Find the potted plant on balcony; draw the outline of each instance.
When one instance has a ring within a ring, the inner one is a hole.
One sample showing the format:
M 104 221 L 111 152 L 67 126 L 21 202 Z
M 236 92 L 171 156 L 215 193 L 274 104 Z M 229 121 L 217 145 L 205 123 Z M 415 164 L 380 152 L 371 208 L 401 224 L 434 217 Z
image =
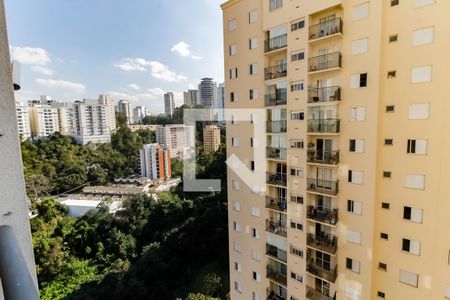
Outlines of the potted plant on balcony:
M 331 224 L 335 225 L 337 221 L 337 211 L 336 209 L 332 209 L 334 210 L 330 211 L 329 215 Z

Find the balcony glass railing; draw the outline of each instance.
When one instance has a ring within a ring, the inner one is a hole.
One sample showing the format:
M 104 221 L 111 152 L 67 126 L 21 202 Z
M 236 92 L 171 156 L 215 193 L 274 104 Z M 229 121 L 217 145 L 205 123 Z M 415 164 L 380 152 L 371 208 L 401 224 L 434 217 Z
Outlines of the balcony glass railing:
M 338 209 L 332 209 L 332 210 L 324 208 L 320 208 L 320 209 L 314 206 L 310 205 L 307 210 L 307 218 L 313 220 L 332 225 L 336 225 L 338 221 Z
M 267 300 L 286 300 L 286 298 L 285 297 L 280 295 L 276 290 L 268 288 L 267 291 Z M 276 289 L 278 290 L 283 287 L 280 286 Z
M 266 268 L 266 277 L 282 285 L 286 286 L 287 282 L 287 274 L 286 270 L 281 270 L 281 268 L 279 268 L 273 267 L 268 265 Z
M 283 48 L 285 48 L 287 45 L 287 34 L 285 34 L 271 38 L 265 40 L 265 52 L 268 52 Z
M 286 222 L 284 221 L 279 221 L 277 222 L 272 220 L 266 219 L 266 231 L 272 233 L 285 237 L 287 236 L 287 229 Z
M 309 119 L 308 121 L 308 125 L 307 127 L 308 133 L 339 133 L 340 131 L 340 119 Z
M 343 32 L 343 24 L 342 19 L 338 17 L 339 18 L 336 18 L 315 24 L 309 27 L 309 40 L 313 40 L 316 39 L 321 38 Z
M 332 195 L 337 195 L 338 191 L 338 181 L 333 181 L 314 178 L 308 178 L 307 181 L 307 189 L 308 191 L 320 193 Z
M 307 272 L 313 275 L 324 279 L 330 282 L 334 283 L 336 279 L 337 275 L 337 268 L 331 268 L 328 270 L 317 264 L 312 261 L 311 261 L 307 263 Z
M 326 54 L 313 57 L 309 58 L 309 66 L 308 71 L 311 72 L 321 71 L 324 70 L 338 68 L 342 67 L 342 56 L 340 52 L 333 52 L 335 53 Z
M 285 63 L 286 64 L 282 64 L 265 68 L 265 80 L 269 80 L 279 78 L 288 76 L 287 75 L 287 64 Z
M 334 151 L 330 151 L 320 150 L 319 151 L 312 149 L 308 149 L 307 156 L 307 162 L 311 163 L 324 164 L 335 165 L 339 163 L 339 152 L 338 150 Z
M 276 185 L 286 186 L 287 180 L 287 174 L 283 173 L 277 173 L 267 172 L 266 175 L 267 175 L 266 178 L 267 179 L 266 183 Z
M 279 88 L 281 89 L 277 89 L 275 93 L 266 94 L 265 97 L 265 104 L 266 106 L 285 105 L 287 102 L 287 89 L 285 88 Z
M 267 147 L 266 150 L 266 158 L 271 159 L 286 160 L 287 158 L 287 150 L 286 148 L 274 147 Z
M 266 208 L 271 208 L 269 209 L 277 210 L 283 212 L 285 212 L 287 208 L 287 203 L 285 198 L 278 198 L 278 199 L 267 196 L 266 197 Z
M 266 126 L 266 132 L 271 133 L 282 133 L 287 131 L 287 121 L 285 120 L 281 120 L 279 121 L 267 121 Z
M 335 300 L 335 296 L 332 296 L 334 297 L 325 294 L 311 287 L 307 286 L 306 287 L 306 298 L 310 300 Z
M 277 247 L 270 244 L 266 243 L 266 253 L 267 255 L 284 262 L 287 262 L 287 252 Z
M 337 250 L 337 238 L 336 236 L 332 236 L 329 234 L 321 232 L 319 232 L 316 234 L 308 233 L 307 238 L 307 245 L 311 247 L 315 248 L 323 252 L 326 252 L 331 254 L 335 254 Z
M 328 87 L 312 87 L 308 89 L 308 103 L 314 103 L 327 102 L 340 101 L 341 99 L 341 87 L 337 86 L 332 86 Z

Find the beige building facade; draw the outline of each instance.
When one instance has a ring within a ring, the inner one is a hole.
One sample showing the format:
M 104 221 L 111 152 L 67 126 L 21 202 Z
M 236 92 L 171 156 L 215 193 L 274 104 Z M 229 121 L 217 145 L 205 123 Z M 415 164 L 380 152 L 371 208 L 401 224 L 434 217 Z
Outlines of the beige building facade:
M 266 159 L 263 166 L 267 173 L 264 193 L 254 193 L 231 167 L 228 171 L 229 232 L 231 299 L 324 299 L 448 299 L 450 294 L 450 202 L 445 185 L 449 177 L 446 166 L 450 166 L 449 105 L 449 87 L 450 69 L 445 61 L 450 47 L 450 2 L 439 0 L 378 1 L 356 0 L 230 0 L 223 4 L 225 69 L 225 108 L 266 109 L 265 145 Z M 227 155 L 234 154 L 256 172 L 261 169 L 252 157 L 256 146 L 251 122 L 227 122 Z
M 203 142 L 204 152 L 206 153 L 210 153 L 214 152 L 218 150 L 220 145 L 220 129 L 218 126 L 214 125 L 206 125 L 203 131 Z

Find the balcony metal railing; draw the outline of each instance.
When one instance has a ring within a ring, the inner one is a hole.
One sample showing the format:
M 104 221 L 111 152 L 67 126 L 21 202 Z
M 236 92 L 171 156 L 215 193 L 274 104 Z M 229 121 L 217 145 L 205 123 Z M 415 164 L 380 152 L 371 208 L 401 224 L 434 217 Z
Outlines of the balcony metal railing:
M 279 295 L 277 291 L 270 289 L 272 288 L 267 288 L 267 296 L 266 300 L 286 300 L 286 298 Z M 280 285 L 279 287 L 281 287 Z
M 281 120 L 279 121 L 267 121 L 266 124 L 266 132 L 271 133 L 282 133 L 287 131 L 287 121 L 285 120 Z
M 276 259 L 280 260 L 284 262 L 287 262 L 287 252 L 277 247 L 270 244 L 266 243 L 266 255 L 270 256 Z
M 312 25 L 309 28 L 309 40 L 312 40 L 332 35 L 339 33 L 343 33 L 343 24 L 342 19 L 339 17 L 327 21 Z
M 285 63 L 283 64 L 272 66 L 265 68 L 265 80 L 269 80 L 279 78 L 288 76 L 287 75 L 287 64 Z
M 265 52 L 270 52 L 278 49 L 285 48 L 287 45 L 287 34 L 285 34 L 271 38 L 265 40 Z
M 277 89 L 275 93 L 267 94 L 265 96 L 265 104 L 266 106 L 285 105 L 287 102 L 287 89 L 285 88 L 279 88 L 281 89 Z
M 335 165 L 339 163 L 339 150 L 335 151 L 326 151 L 308 150 L 307 155 L 307 162 L 312 163 Z
M 284 286 L 286 286 L 287 282 L 287 274 L 286 274 L 280 271 L 282 270 L 277 270 L 274 268 L 270 266 L 266 266 L 266 277 Z
M 306 298 L 310 300 L 334 300 L 336 299 L 335 296 L 329 296 L 322 293 L 311 287 L 307 286 L 306 287 Z
M 308 133 L 339 133 L 340 131 L 340 119 L 336 119 L 332 118 L 333 119 L 309 119 L 308 121 L 308 125 L 307 127 Z
M 266 197 L 266 206 L 264 207 L 269 208 L 275 210 L 282 211 L 280 212 L 285 212 L 287 208 L 287 203 L 285 198 L 281 198 L 281 197 L 277 199 L 267 196 Z
M 311 72 L 321 71 L 324 70 L 338 68 L 342 67 L 342 56 L 340 52 L 333 52 L 335 53 L 326 54 L 313 57 L 309 58 L 309 66 L 308 71 Z
M 341 87 L 339 86 L 331 86 L 329 87 L 312 87 L 308 89 L 308 103 L 328 102 L 339 101 L 341 100 Z
M 281 221 L 282 222 L 277 222 L 267 219 L 266 220 L 266 231 L 272 233 L 285 237 L 287 236 L 287 227 L 285 222 Z
M 321 232 L 320 232 L 316 234 L 308 233 L 307 238 L 307 245 L 311 247 L 315 248 L 323 252 L 326 252 L 331 254 L 335 254 L 337 250 L 337 237 L 335 236 L 331 236 L 328 234 Z
M 266 175 L 267 175 L 266 178 L 267 179 L 266 183 L 276 185 L 286 186 L 287 180 L 287 174 L 283 173 L 275 173 L 267 172 Z
M 325 180 L 314 178 L 308 178 L 307 181 L 307 189 L 308 191 L 320 193 L 332 195 L 337 195 L 338 191 L 338 181 L 333 181 Z
M 311 274 L 317 276 L 326 280 L 333 283 L 335 282 L 337 275 L 337 267 L 332 269 L 328 270 L 318 265 L 312 261 L 311 261 L 307 263 L 307 267 L 306 270 Z
M 27 264 L 20 249 L 20 247 L 13 229 L 8 225 L 0 226 L 0 276 L 2 284 L 4 300 L 19 300 L 23 299 L 32 300 L 39 300 L 39 295 L 37 289 L 29 272 Z
M 266 147 L 266 158 L 271 159 L 287 160 L 287 150 L 286 148 L 274 147 Z
M 314 206 L 310 205 L 307 210 L 307 218 L 313 220 L 332 225 L 336 225 L 338 221 L 338 209 L 319 209 Z

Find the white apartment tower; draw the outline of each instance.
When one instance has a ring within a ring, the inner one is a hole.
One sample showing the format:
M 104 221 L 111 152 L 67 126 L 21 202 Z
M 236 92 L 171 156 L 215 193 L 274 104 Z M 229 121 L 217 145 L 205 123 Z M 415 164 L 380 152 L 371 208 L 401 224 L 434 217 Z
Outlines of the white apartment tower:
M 130 124 L 131 122 L 132 114 L 129 102 L 128 100 L 119 100 L 117 106 L 117 112 L 126 116 L 127 120 L 127 123 Z
M 190 149 L 193 149 L 195 139 L 194 134 L 194 126 L 187 126 L 183 124 L 171 124 L 173 125 L 159 126 L 156 129 L 156 142 L 162 145 L 167 149 L 170 150 L 171 157 L 179 157 L 186 158 L 190 156 Z
M 19 134 L 22 140 L 26 140 L 31 137 L 31 132 L 29 116 L 29 107 L 27 106 L 22 105 L 22 103 L 18 102 L 16 102 L 16 111 L 18 124 Z
M 174 112 L 175 106 L 174 95 L 172 92 L 168 92 L 164 94 L 164 98 L 165 114 L 169 116 L 172 116 Z

